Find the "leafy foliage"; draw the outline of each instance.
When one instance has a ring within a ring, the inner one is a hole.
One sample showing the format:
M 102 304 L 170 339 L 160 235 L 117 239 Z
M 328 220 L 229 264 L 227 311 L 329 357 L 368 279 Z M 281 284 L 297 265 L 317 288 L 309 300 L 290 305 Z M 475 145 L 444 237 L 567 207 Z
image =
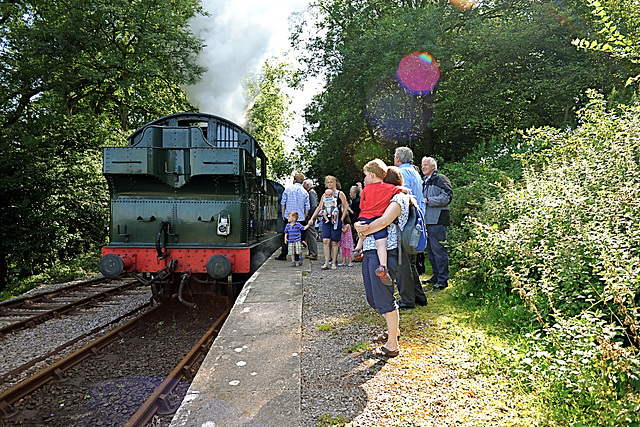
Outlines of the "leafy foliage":
M 308 132 L 308 155 L 313 156 L 311 174 L 317 177 L 332 172 L 344 182 L 360 180 L 361 158 L 365 162 L 374 157 L 389 159 L 397 145 L 409 145 L 418 159 L 425 155 L 436 155 L 448 161 L 459 160 L 483 143 L 521 129 L 537 126 L 572 127 L 576 125 L 575 113 L 586 101 L 584 94 L 587 88 L 597 88 L 607 95 L 625 83 L 603 56 L 576 50 L 569 44 L 574 30 L 550 12 L 546 4 L 522 1 L 484 2 L 463 13 L 445 2 L 432 1 L 412 2 L 360 1 L 323 1 L 318 3 L 320 35 L 308 40 L 302 39 L 302 33 L 294 35 L 294 41 L 307 49 L 306 61 L 312 73 L 324 73 L 327 77 L 326 89 L 307 110 Z M 441 77 L 435 89 L 435 116 L 421 136 L 409 142 L 385 141 L 375 134 L 365 119 L 363 108 L 372 84 L 380 78 L 394 75 L 400 58 L 414 51 L 429 51 L 439 62 Z
M 514 187 L 515 183 L 521 179 L 522 171 L 521 162 L 513 157 L 513 154 L 520 153 L 524 150 L 520 138 L 514 136 L 500 140 L 493 139 L 476 147 L 474 151 L 458 162 L 439 164 L 439 168 L 451 180 L 455 193 L 450 209 L 453 236 L 451 240 L 455 242 L 462 242 L 468 240 L 472 235 L 473 221 L 483 214 L 485 203 L 494 199 Z
M 100 249 L 97 248 L 91 251 L 81 254 L 77 257 L 71 259 L 67 259 L 64 263 L 56 265 L 50 268 L 43 268 L 39 274 L 33 275 L 17 281 L 13 281 L 4 291 L 0 291 L 0 301 L 22 294 L 43 284 L 60 283 L 64 283 L 84 277 L 96 274 L 97 270 L 97 266 L 101 257 Z
M 629 85 L 635 83 L 636 87 L 640 79 L 640 34 L 638 34 L 638 26 L 640 22 L 640 13 L 637 2 L 630 0 L 617 1 L 599 0 L 587 0 L 588 5 L 591 9 L 591 14 L 595 16 L 600 29 L 596 38 L 591 37 L 579 38 L 574 39 L 572 43 L 581 49 L 602 51 L 609 53 L 624 65 L 630 75 L 625 84 Z
M 196 0 L 158 0 L 154 2 L 115 0 L 109 2 L 69 0 L 58 2 L 32 0 L 16 2 L 3 2 L 0 11 L 0 54 L 4 65 L 0 70 L 0 166 L 4 172 L 0 187 L 5 196 L 0 211 L 5 223 L 0 244 L 0 287 L 63 262 L 103 244 L 105 240 L 108 210 L 106 184 L 101 176 L 102 146 L 122 144 L 127 131 L 161 115 L 190 109 L 180 85 L 192 82 L 203 70 L 195 64 L 195 55 L 202 45 L 187 31 L 188 20 L 201 10 Z
M 580 113 L 581 124 L 575 131 L 561 131 L 549 128 L 534 129 L 527 136 L 532 151 L 520 156 L 523 166 L 523 182 L 487 203 L 475 226 L 472 239 L 458 246 L 465 262 L 458 275 L 461 286 L 457 295 L 490 305 L 506 313 L 519 312 L 520 316 L 510 317 L 516 328 L 535 319 L 540 329 L 531 336 L 529 357 L 521 369 L 533 388 L 546 390 L 544 397 L 555 411 L 555 416 L 566 421 L 570 415 L 576 423 L 597 419 L 605 425 L 617 425 L 639 421 L 637 415 L 640 404 L 639 336 L 640 230 L 640 132 L 638 107 L 622 107 L 615 111 L 607 111 L 601 97 L 592 93 L 591 104 Z
M 41 106 L 43 97 L 51 102 L 42 114 L 63 113 L 74 114 L 83 110 L 99 114 L 104 111 L 116 119 L 126 131 L 132 123 L 136 127 L 152 118 L 157 118 L 158 112 L 175 109 L 177 100 L 186 105 L 184 96 L 178 85 L 193 82 L 203 70 L 195 64 L 195 54 L 202 46 L 187 30 L 187 20 L 201 10 L 196 0 L 157 0 L 153 6 L 143 1 L 112 0 L 108 2 L 76 0 L 53 2 L 41 0 L 23 2 L 9 2 L 0 29 L 3 41 L 2 57 L 7 66 L 0 70 L 1 87 L 0 108 L 6 118 L 1 123 L 4 128 L 20 120 L 28 109 Z M 152 101 L 149 97 L 150 93 L 155 94 Z
M 249 106 L 247 113 L 248 124 L 247 128 L 260 143 L 269 161 L 269 178 L 276 180 L 290 175 L 293 169 L 293 157 L 287 153 L 284 143 L 284 138 L 289 128 L 292 118 L 292 114 L 289 108 L 291 101 L 288 95 L 283 90 L 284 85 L 295 87 L 298 79 L 296 71 L 288 64 L 280 63 L 275 58 L 265 62 L 261 74 L 245 81 L 245 93 Z

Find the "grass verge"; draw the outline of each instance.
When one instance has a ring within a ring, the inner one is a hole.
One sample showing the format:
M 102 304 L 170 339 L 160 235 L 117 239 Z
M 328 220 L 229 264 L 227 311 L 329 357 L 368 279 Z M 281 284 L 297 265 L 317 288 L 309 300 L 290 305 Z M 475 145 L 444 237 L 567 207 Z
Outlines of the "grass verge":
M 422 388 L 429 385 L 438 393 L 442 393 L 442 400 L 447 403 L 436 412 L 415 414 L 417 422 L 431 419 L 436 415 L 461 426 L 520 426 L 543 425 L 544 411 L 537 397 L 512 374 L 513 365 L 523 357 L 517 353 L 519 336 L 512 334 L 486 312 L 479 312 L 452 296 L 453 289 L 427 293 L 428 305 L 401 313 L 402 348 L 405 367 L 422 367 L 422 372 L 417 368 L 415 381 L 422 384 Z M 440 371 L 423 363 L 425 356 L 440 365 Z M 439 384 L 446 377 L 450 378 L 445 388 Z M 412 370 L 407 369 L 406 375 Z

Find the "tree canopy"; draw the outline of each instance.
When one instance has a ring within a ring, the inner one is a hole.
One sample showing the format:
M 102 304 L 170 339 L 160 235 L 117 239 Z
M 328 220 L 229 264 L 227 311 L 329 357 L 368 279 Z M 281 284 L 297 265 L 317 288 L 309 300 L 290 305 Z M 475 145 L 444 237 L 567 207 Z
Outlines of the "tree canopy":
M 178 85 L 194 82 L 203 70 L 195 64 L 195 55 L 202 46 L 188 31 L 187 20 L 201 11 L 197 0 L 157 0 L 152 5 L 144 1 L 112 0 L 108 2 L 97 1 L 69 0 L 57 2 L 36 0 L 3 3 L 0 29 L 2 36 L 2 59 L 6 65 L 0 72 L 1 87 L 0 106 L 4 118 L 0 124 L 4 130 L 21 119 L 29 120 L 29 115 L 36 111 L 40 114 L 75 114 L 88 111 L 96 115 L 104 112 L 117 119 L 120 126 L 126 131 L 129 127 L 156 117 L 159 111 L 176 109 L 176 99 L 186 106 L 185 98 Z
M 625 77 L 604 54 L 576 50 L 570 41 L 577 35 L 585 34 L 548 3 L 511 0 L 478 3 L 474 8 L 462 11 L 443 1 L 396 2 L 325 0 L 317 3 L 318 29 L 314 36 L 305 38 L 303 28 L 293 36 L 293 41 L 306 49 L 305 59 L 311 73 L 324 73 L 327 77 L 326 89 L 307 110 L 310 131 L 307 135 L 309 156 L 313 156 L 311 175 L 320 177 L 340 165 L 339 178 L 347 182 L 361 179 L 361 165 L 373 156 L 389 159 L 396 145 L 409 145 L 417 156 L 434 155 L 449 161 L 459 159 L 481 143 L 519 129 L 547 125 L 564 127 L 576 125 L 575 112 L 586 103 L 586 89 L 596 88 L 606 94 L 624 87 Z M 433 100 L 420 100 L 416 114 L 434 117 L 418 137 L 402 140 L 379 137 L 363 113 L 371 89 L 379 79 L 394 76 L 401 57 L 417 51 L 433 54 L 440 67 L 440 79 L 432 94 Z
M 197 0 L 158 0 L 153 2 L 121 0 L 72 0 L 58 1 L 32 0 L 2 2 L 0 10 L 0 54 L 4 65 L 0 69 L 0 166 L 3 172 L 0 188 L 4 196 L 0 213 L 5 221 L 0 241 L 0 289 L 10 280 L 29 274 L 102 244 L 105 238 L 108 211 L 106 185 L 101 175 L 101 146 L 122 144 L 129 129 L 166 114 L 191 109 L 179 85 L 193 82 L 203 71 L 194 61 L 202 45 L 188 30 L 188 20 L 202 11 Z
M 297 73 L 290 64 L 283 63 L 273 58 L 264 63 L 261 73 L 245 80 L 245 97 L 248 103 L 247 114 L 248 123 L 247 128 L 260 143 L 269 161 L 269 178 L 276 180 L 289 175 L 293 171 L 294 156 L 288 153 L 285 147 L 284 138 L 290 127 L 293 114 L 290 110 L 291 99 L 284 91 L 284 86 L 295 87 L 298 79 Z
M 637 2 L 630 0 L 619 1 L 601 0 L 588 0 L 587 3 L 591 10 L 595 24 L 599 29 L 596 36 L 589 33 L 588 37 L 574 39 L 572 43 L 582 49 L 602 51 L 609 54 L 614 58 L 624 74 L 628 76 L 626 85 L 633 85 L 637 88 L 640 84 L 640 35 L 638 31 L 640 24 L 640 9 Z

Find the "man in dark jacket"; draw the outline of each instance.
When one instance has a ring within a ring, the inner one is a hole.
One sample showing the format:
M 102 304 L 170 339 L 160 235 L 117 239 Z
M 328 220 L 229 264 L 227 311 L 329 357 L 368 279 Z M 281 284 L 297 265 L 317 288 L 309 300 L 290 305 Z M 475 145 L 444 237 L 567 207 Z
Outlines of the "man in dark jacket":
M 427 252 L 430 263 L 432 267 L 433 275 L 428 282 L 433 284 L 433 289 L 444 289 L 448 286 L 449 272 L 449 257 L 447 248 L 444 244 L 447 238 L 447 228 L 450 224 L 449 206 L 451 202 L 453 194 L 451 183 L 447 177 L 438 173 L 436 160 L 430 157 L 423 157 L 421 166 L 424 177 L 423 186 L 423 195 L 425 199 L 426 209 L 424 217 L 428 233 Z
M 313 181 L 307 178 L 303 183 L 303 188 L 308 192 L 309 196 L 310 209 L 309 209 L 307 217 L 305 219 L 305 224 L 306 224 L 315 210 L 318 204 L 318 196 L 313 186 Z M 309 227 L 306 231 L 306 241 L 309 253 L 307 258 L 313 260 L 317 260 L 317 238 L 315 230 L 315 227 Z

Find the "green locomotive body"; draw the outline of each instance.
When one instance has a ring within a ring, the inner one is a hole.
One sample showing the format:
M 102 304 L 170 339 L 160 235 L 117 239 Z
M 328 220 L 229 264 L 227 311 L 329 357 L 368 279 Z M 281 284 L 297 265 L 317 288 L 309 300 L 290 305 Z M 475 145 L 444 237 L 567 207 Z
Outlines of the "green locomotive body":
M 283 186 L 266 179 L 267 160 L 257 141 L 242 128 L 220 117 L 198 113 L 182 113 L 167 116 L 146 124 L 128 138 L 129 147 L 105 147 L 103 172 L 109 184 L 111 211 L 109 244 L 103 248 L 100 270 L 106 277 L 118 277 L 122 272 L 147 273 L 155 280 L 160 281 L 178 273 L 197 276 L 206 275 L 219 281 L 230 275 L 247 275 L 256 269 L 280 244 L 281 234 L 277 232 L 279 204 Z

